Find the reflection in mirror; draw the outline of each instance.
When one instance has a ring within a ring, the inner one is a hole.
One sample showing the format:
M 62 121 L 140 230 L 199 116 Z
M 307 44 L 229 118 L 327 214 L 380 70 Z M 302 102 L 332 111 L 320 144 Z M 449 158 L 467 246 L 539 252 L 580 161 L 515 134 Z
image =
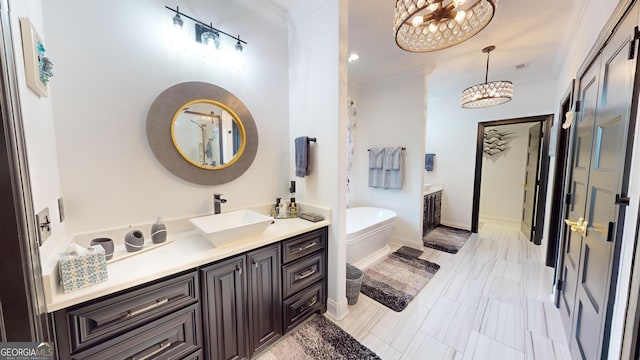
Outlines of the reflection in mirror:
M 175 113 L 171 127 L 172 138 L 177 151 L 190 163 L 203 169 L 221 169 L 229 166 L 236 162 L 241 156 L 246 144 L 246 137 L 243 125 L 236 114 L 223 104 L 216 101 L 205 99 L 198 99 L 185 104 Z

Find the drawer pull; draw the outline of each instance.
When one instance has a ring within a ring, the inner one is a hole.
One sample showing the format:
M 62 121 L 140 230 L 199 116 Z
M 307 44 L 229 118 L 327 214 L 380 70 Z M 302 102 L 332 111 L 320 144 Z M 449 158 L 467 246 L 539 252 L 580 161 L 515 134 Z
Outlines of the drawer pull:
M 122 317 L 126 319 L 131 317 L 136 316 L 162 306 L 169 302 L 169 299 L 165 297 L 157 300 L 154 302 L 148 305 L 134 310 L 134 309 L 130 310 Z
M 314 241 L 314 242 L 308 244 L 304 246 L 299 247 L 297 250 L 298 251 L 293 252 L 294 254 L 300 252 L 301 252 L 308 249 L 313 247 L 317 245 L 317 242 Z
M 316 271 L 315 269 L 308 269 L 308 270 L 302 273 L 296 274 L 295 279 L 296 281 L 307 278 L 317 272 Z
M 318 303 L 318 299 L 316 298 L 314 298 L 306 304 L 300 307 L 298 311 L 299 314 L 311 308 L 317 304 Z
M 150 359 L 162 352 L 167 348 L 171 346 L 171 342 L 167 339 L 161 342 L 154 345 L 127 359 L 130 360 L 145 360 Z M 151 350 L 154 349 L 156 350 Z

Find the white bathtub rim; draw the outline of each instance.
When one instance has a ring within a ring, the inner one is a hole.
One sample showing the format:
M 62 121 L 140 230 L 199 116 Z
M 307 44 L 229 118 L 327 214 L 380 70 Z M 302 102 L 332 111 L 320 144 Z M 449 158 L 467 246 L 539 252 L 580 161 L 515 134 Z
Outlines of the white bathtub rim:
M 358 235 L 358 233 L 369 228 L 377 226 L 381 226 L 385 225 L 389 223 L 393 224 L 397 218 L 397 214 L 395 211 L 388 209 L 376 207 L 368 207 L 364 206 L 362 207 L 356 207 L 347 209 L 347 237 L 350 235 Z M 359 213 L 357 212 L 372 211 L 376 212 L 376 214 L 382 213 L 385 215 L 381 217 L 376 217 L 375 222 L 369 222 L 364 226 L 360 226 L 355 229 L 349 229 L 349 212 Z M 355 210 L 360 209 L 362 210 Z
M 394 223 L 390 222 L 386 224 L 382 223 L 382 224 L 379 223 L 364 229 L 363 229 L 356 233 L 352 234 L 346 234 L 347 242 L 346 240 L 347 245 L 354 245 L 359 243 L 360 241 L 371 238 L 371 237 L 384 232 L 391 231 L 393 227 Z

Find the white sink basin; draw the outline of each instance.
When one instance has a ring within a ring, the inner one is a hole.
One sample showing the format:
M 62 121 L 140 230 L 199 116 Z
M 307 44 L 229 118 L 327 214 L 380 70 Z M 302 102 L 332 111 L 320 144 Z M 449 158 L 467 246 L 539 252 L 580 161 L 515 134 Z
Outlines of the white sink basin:
M 263 232 L 273 220 L 272 218 L 250 210 L 239 210 L 235 211 L 227 212 L 190 219 L 189 221 L 194 224 L 199 231 L 216 247 L 257 235 Z

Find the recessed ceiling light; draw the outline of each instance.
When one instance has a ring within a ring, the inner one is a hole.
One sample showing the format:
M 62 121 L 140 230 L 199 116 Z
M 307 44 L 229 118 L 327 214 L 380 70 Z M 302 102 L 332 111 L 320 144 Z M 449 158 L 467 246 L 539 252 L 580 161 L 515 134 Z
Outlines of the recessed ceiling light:
M 359 55 L 356 53 L 352 53 L 349 55 L 348 62 L 353 62 L 359 59 Z

